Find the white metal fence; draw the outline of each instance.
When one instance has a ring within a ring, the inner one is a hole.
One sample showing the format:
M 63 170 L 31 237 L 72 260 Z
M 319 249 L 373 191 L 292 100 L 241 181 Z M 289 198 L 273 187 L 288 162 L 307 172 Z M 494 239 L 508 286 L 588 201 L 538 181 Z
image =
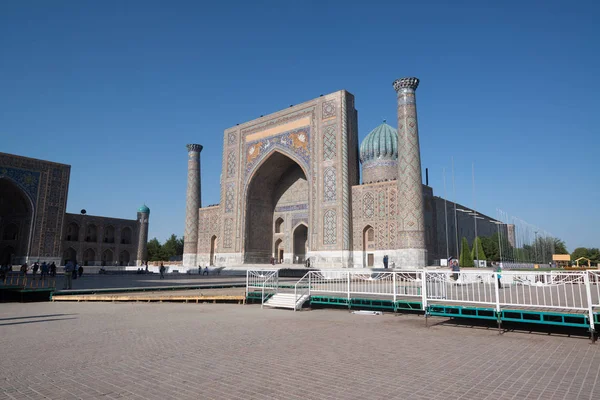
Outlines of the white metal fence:
M 594 328 L 594 311 L 600 311 L 600 270 L 588 271 L 465 271 L 455 272 L 448 270 L 415 270 L 409 271 L 375 272 L 360 270 L 322 270 L 309 272 L 295 284 L 295 293 L 314 295 L 325 294 L 348 298 L 364 296 L 377 299 L 404 300 L 421 301 L 423 311 L 430 304 L 457 304 L 479 306 L 488 306 L 499 311 L 503 308 L 528 308 L 560 310 L 588 314 L 591 328 Z M 256 270 L 247 272 L 247 287 L 265 289 L 269 290 L 278 285 L 277 270 Z

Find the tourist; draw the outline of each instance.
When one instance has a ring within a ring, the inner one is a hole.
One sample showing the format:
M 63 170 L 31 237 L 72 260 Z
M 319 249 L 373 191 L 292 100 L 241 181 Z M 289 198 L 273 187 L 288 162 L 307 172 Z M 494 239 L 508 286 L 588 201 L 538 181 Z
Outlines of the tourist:
M 160 274 L 160 279 L 164 279 L 164 276 L 165 268 L 162 262 L 161 262 L 159 270 Z
M 65 280 L 63 289 L 65 290 L 69 289 L 68 290 L 72 289 L 72 281 L 73 277 L 74 265 L 70 260 L 68 260 L 64 268 L 64 274 Z
M 502 278 L 501 272 L 502 274 L 502 266 L 500 262 L 499 264 L 498 262 L 497 267 L 495 272 L 497 273 L 497 280 L 498 288 L 501 289 L 502 289 L 501 276 Z
M 48 264 L 45 262 L 43 262 L 41 266 L 41 272 L 40 279 L 44 279 L 48 276 L 49 268 Z
M 20 272 L 25 276 L 27 275 L 28 267 L 27 263 L 26 263 L 22 264 L 22 265 L 20 269 Z
M 77 275 L 79 267 L 79 266 L 76 261 L 73 266 L 72 275 L 72 279 L 77 279 Z
M 384 268 L 387 269 L 388 267 L 388 255 L 384 255 L 383 260 Z
M 198 267 L 198 272 L 200 276 L 202 273 L 202 267 L 200 264 Z
M 83 267 L 81 266 L 79 266 L 77 270 L 79 278 L 80 277 L 81 277 L 84 271 Z
M 203 275 L 209 275 L 209 271 L 208 269 L 209 265 L 208 261 L 205 266 L 205 269 Z
M 50 275 L 53 277 L 57 276 L 56 275 L 57 268 L 54 262 L 52 262 L 52 264 L 50 266 Z
M 32 274 L 35 279 L 35 277 L 39 269 L 39 265 L 38 262 L 35 262 L 32 268 Z
M 452 262 L 452 266 L 453 276 L 454 280 L 457 281 L 459 277 L 460 268 L 457 260 L 453 260 Z

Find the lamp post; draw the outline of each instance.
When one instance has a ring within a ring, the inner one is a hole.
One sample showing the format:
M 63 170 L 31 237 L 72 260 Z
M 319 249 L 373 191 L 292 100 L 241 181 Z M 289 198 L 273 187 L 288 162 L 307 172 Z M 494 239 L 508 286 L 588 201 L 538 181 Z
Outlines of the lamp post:
M 534 240 L 534 244 L 535 258 L 536 262 L 539 262 L 538 258 L 537 247 L 537 235 L 538 231 L 534 231 L 535 238 Z
M 504 225 L 501 221 L 491 220 L 490 221 L 491 223 L 496 224 L 497 228 L 498 240 L 499 251 L 499 255 L 501 266 L 503 261 L 502 254 L 502 248 L 500 232 L 500 225 Z

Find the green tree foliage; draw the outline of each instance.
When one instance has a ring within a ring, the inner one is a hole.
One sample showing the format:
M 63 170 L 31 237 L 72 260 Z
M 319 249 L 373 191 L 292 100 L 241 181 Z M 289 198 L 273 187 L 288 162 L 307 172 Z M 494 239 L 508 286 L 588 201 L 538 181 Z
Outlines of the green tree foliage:
M 153 238 L 153 239 L 149 241 L 147 245 L 148 257 L 148 261 L 158 261 L 162 260 L 161 251 L 161 245 L 159 241 L 155 238 Z
M 481 237 L 480 239 L 483 250 L 489 261 L 500 261 L 499 246 L 498 236 L 499 235 L 495 234 L 490 237 Z
M 154 238 L 148 242 L 148 261 L 167 261 L 174 257 L 183 256 L 183 237 L 179 238 L 173 233 L 162 245 L 156 238 Z
M 473 260 L 486 260 L 486 256 L 480 237 L 476 237 L 475 241 L 474 241 L 471 253 L 471 256 Z M 477 254 L 474 252 L 477 251 Z
M 471 255 L 471 251 L 470 251 L 467 239 L 464 236 L 462 239 L 461 250 L 461 252 L 459 260 L 459 263 L 460 267 L 472 267 L 474 266 L 473 259 Z
M 581 247 L 575 249 L 571 255 L 571 259 L 573 262 L 577 259 L 581 257 L 585 257 L 590 259 L 591 263 L 596 265 L 600 263 L 600 249 L 596 248 L 587 248 Z M 582 264 L 580 261 L 580 265 Z
M 553 238 L 554 254 L 569 254 L 567 250 L 566 245 L 564 241 L 558 238 Z

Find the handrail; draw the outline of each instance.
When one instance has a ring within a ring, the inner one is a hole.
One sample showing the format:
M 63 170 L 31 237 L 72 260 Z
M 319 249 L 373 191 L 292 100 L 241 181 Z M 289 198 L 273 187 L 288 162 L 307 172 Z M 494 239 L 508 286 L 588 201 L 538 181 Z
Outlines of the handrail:
M 265 296 L 265 288 L 267 285 L 268 284 L 266 283 L 278 275 L 274 274 L 272 275 L 271 275 L 263 282 L 262 287 L 261 304 L 261 308 L 264 308 Z M 278 282 L 275 283 L 275 289 L 277 293 L 278 283 Z
M 298 280 L 294 286 L 294 311 L 298 310 L 297 309 L 297 304 L 298 300 L 304 296 L 306 293 L 310 298 L 311 284 L 311 275 L 313 271 L 309 271 L 299 280 Z M 300 294 L 300 297 L 298 297 L 298 285 L 307 278 L 308 276 L 308 285 L 305 291 Z

